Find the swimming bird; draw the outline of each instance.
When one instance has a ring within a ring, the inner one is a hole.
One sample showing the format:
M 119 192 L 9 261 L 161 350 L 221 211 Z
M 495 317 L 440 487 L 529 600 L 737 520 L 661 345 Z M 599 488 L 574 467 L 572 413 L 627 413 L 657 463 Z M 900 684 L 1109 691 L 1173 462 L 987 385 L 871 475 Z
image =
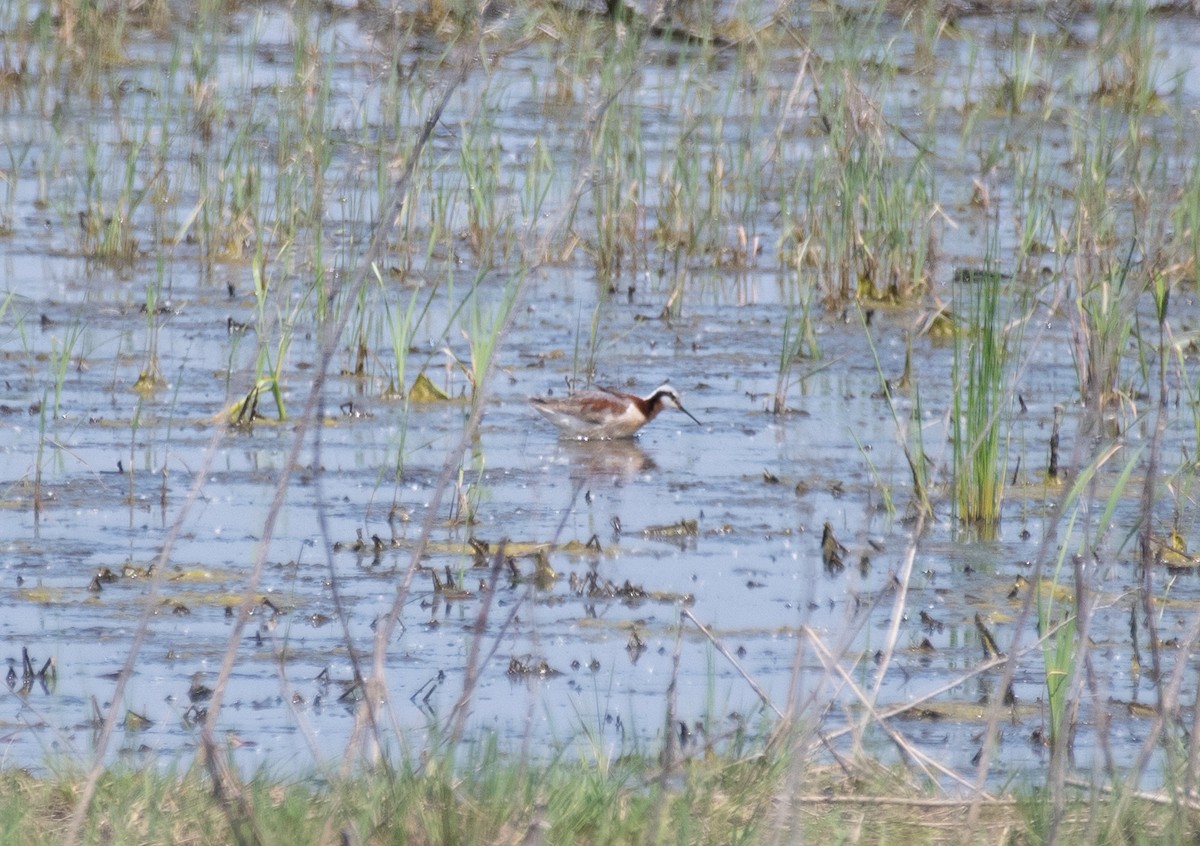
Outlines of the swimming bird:
M 678 409 L 699 425 L 700 421 L 683 407 L 678 392 L 668 384 L 663 384 L 645 397 L 604 388 L 574 393 L 564 398 L 531 398 L 530 405 L 559 428 L 564 436 L 582 440 L 631 438 L 666 407 Z

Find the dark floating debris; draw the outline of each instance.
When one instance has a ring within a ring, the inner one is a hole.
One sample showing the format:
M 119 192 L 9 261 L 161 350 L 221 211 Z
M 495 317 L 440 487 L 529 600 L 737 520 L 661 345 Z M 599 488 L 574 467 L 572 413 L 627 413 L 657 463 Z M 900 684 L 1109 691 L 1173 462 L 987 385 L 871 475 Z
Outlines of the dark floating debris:
M 974 617 L 975 626 L 980 636 L 981 644 L 985 660 L 992 660 L 1003 656 L 1003 652 L 999 648 L 993 636 L 986 626 L 980 614 L 976 613 Z
M 439 670 L 436 676 L 423 684 L 410 696 L 410 701 L 416 703 L 419 697 L 419 701 L 429 707 L 429 701 L 434 692 L 439 688 L 446 678 L 444 670 Z
M 545 659 L 535 659 L 530 655 L 520 657 L 512 656 L 507 672 L 510 677 L 528 677 L 551 678 L 561 675 L 561 672 L 551 667 Z
M 602 580 L 593 569 L 582 578 L 576 573 L 572 572 L 569 578 L 569 590 L 574 595 L 590 599 L 614 599 L 634 603 L 645 601 L 680 603 L 690 605 L 694 603 L 694 595 L 662 591 L 650 591 L 627 580 L 621 586 L 607 579 Z
M 1028 580 L 1023 575 L 1018 575 L 1014 580 L 1012 587 L 1006 598 L 1012 600 L 1019 598 L 1021 591 L 1029 586 Z
M 844 569 L 843 555 L 848 553 L 848 549 L 837 540 L 830 523 L 824 522 L 821 544 L 822 558 L 825 568 L 831 575 L 839 573 Z
M 642 654 L 646 651 L 647 647 L 635 628 L 631 630 L 630 634 L 626 647 L 626 651 L 630 659 L 631 663 L 636 664 Z
M 192 677 L 188 693 L 189 701 L 192 703 L 204 702 L 210 699 L 213 693 L 212 689 L 203 683 L 203 672 L 195 672 Z
M 242 334 L 253 328 L 250 324 L 235 320 L 232 316 L 227 316 L 227 335 Z
M 385 549 L 399 547 L 399 541 L 395 536 L 393 527 L 391 540 L 384 540 L 379 534 L 374 533 L 368 538 L 362 528 L 357 528 L 356 533 L 356 539 L 349 543 L 340 540 L 333 543 L 332 548 L 335 552 L 348 550 L 360 554 L 373 553 L 377 559 Z M 389 516 L 389 524 L 392 522 Z
M 1049 441 L 1049 455 L 1047 473 L 1048 479 L 1055 480 L 1059 479 L 1059 462 L 1060 428 L 1064 410 L 1061 405 L 1055 405 L 1053 412 L 1053 418 L 1051 435 Z
M 977 284 L 992 283 L 1010 280 L 1010 275 L 995 270 L 980 268 L 958 267 L 953 270 L 952 278 L 954 283 L 969 284 Z
M 338 407 L 344 418 L 355 419 L 365 418 L 373 416 L 356 407 L 353 401 L 348 401 L 343 403 Z
M 208 713 L 207 707 L 201 705 L 191 704 L 184 712 L 181 719 L 185 728 L 192 728 L 205 720 Z
M 21 685 L 17 687 L 18 676 L 15 669 L 13 659 L 9 659 L 9 667 L 6 676 L 6 682 L 9 688 L 23 697 L 31 692 L 35 681 L 39 682 L 44 693 L 50 693 L 57 676 L 56 663 L 53 657 L 46 660 L 39 671 L 35 672 L 33 662 L 26 647 L 22 647 L 22 671 L 20 677 Z
M 468 590 L 459 587 L 448 564 L 445 568 L 445 582 L 440 578 L 436 570 L 430 571 L 433 582 L 433 589 L 435 594 L 449 601 L 456 600 L 464 600 L 474 598 L 475 594 Z
M 515 585 L 526 582 L 532 583 L 541 591 L 550 591 L 558 578 L 558 574 L 550 564 L 548 549 L 544 548 L 537 548 L 527 556 L 534 560 L 534 570 L 530 577 L 523 576 L 517 565 L 518 558 L 514 556 L 507 556 L 504 563 L 508 570 L 511 584 Z
M 471 548 L 474 559 L 475 566 L 487 566 L 487 561 L 491 554 L 491 547 L 489 543 L 472 536 L 467 539 L 467 545 Z

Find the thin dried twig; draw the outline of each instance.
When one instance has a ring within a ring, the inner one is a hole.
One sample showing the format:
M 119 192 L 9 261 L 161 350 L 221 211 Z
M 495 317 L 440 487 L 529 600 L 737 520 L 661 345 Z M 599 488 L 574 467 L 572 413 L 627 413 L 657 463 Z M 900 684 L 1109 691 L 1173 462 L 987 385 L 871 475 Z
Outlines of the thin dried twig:
M 783 719 L 785 715 L 773 702 L 767 693 L 741 665 L 737 660 L 711 631 L 696 619 L 689 609 L 684 608 L 681 615 L 691 621 L 743 678 L 763 703 L 773 711 L 779 718 Z
M 870 718 L 886 733 L 903 753 L 918 762 L 927 777 L 933 780 L 931 769 L 966 788 L 979 793 L 990 801 L 993 797 L 947 767 L 936 761 L 911 744 L 883 718 L 875 711 L 872 697 L 859 687 L 824 645 L 817 633 L 804 626 L 805 636 L 810 639 L 826 671 L 839 675 L 865 708 L 867 713 L 865 718 Z

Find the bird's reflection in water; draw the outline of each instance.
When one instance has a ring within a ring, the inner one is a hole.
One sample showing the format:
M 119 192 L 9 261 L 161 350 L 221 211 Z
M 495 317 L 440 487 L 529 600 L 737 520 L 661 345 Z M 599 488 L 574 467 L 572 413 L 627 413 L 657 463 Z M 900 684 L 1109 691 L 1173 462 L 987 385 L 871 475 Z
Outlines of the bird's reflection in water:
M 572 480 L 581 482 L 619 484 L 632 480 L 642 473 L 655 469 L 656 465 L 651 457 L 645 453 L 635 440 L 623 440 L 591 441 L 559 441 L 560 454 L 569 464 L 569 475 Z

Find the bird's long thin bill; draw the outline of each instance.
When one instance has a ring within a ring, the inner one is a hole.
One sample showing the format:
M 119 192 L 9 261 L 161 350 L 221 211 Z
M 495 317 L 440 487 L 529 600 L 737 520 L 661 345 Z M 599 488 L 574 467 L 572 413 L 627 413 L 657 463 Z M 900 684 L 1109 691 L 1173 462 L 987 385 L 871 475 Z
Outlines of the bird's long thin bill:
M 699 425 L 703 425 L 698 419 L 694 417 L 691 413 L 681 406 L 679 406 L 679 410 L 681 411 L 691 419 Z

